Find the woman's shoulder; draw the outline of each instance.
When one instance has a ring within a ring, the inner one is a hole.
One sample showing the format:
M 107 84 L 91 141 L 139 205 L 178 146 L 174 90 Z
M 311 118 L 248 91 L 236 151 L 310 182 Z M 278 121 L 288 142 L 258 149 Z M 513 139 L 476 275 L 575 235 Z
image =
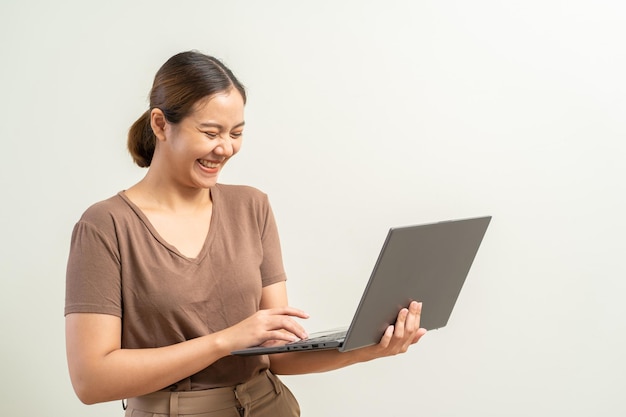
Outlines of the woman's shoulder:
M 246 185 L 223 184 L 219 183 L 213 187 L 211 192 L 218 198 L 231 201 L 232 202 L 240 202 L 244 203 L 257 202 L 264 204 L 267 203 L 268 198 L 266 193 L 254 187 Z
M 90 223 L 96 225 L 105 225 L 114 222 L 116 218 L 124 217 L 131 212 L 129 205 L 128 206 L 121 192 L 104 200 L 95 203 L 88 207 L 82 215 L 79 221 Z

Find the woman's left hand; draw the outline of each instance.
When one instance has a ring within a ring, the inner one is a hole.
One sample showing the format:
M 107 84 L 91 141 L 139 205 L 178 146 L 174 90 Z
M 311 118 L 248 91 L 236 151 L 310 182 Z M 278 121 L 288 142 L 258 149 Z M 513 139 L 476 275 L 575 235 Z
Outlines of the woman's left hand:
M 364 348 L 362 352 L 372 359 L 388 356 L 392 356 L 401 353 L 405 353 L 410 346 L 418 342 L 423 335 L 427 332 L 425 328 L 420 328 L 420 319 L 422 304 L 413 300 L 407 308 L 403 308 L 399 313 L 395 325 L 390 325 L 386 330 L 378 344 Z
M 271 367 L 272 371 L 278 374 L 289 375 L 328 371 L 345 367 L 354 364 L 406 352 L 410 346 L 418 342 L 422 336 L 426 333 L 426 329 L 420 327 L 421 303 L 413 301 L 407 308 L 403 308 L 398 314 L 395 324 L 387 328 L 378 344 L 344 352 L 332 349 L 313 352 L 293 352 L 270 355 Z

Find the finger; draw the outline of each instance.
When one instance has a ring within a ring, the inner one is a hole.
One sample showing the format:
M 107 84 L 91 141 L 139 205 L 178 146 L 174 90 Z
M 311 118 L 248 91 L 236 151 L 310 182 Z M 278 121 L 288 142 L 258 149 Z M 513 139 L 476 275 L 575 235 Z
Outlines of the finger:
M 405 331 L 406 320 L 409 313 L 409 310 L 406 308 L 404 308 L 399 311 L 394 330 L 394 335 L 396 338 L 400 338 L 400 339 L 404 337 Z
M 416 334 L 419 328 L 419 316 L 420 306 L 418 302 L 412 301 L 409 305 L 404 316 L 403 331 L 395 333 L 398 338 L 398 344 L 399 352 L 406 352 L 410 346 L 415 343 Z M 400 315 L 398 321 L 398 326 L 402 325 Z
M 302 339 L 295 334 L 283 329 L 277 329 L 279 330 L 274 330 L 267 332 L 267 338 L 266 342 L 269 341 L 274 341 L 278 344 L 288 342 L 294 342 Z
M 414 338 L 413 339 L 412 344 L 414 344 L 418 342 L 427 332 L 427 330 L 423 328 L 419 328 Z
M 304 311 L 293 307 L 287 306 L 283 307 L 279 307 L 266 310 L 268 313 L 278 315 L 283 315 L 301 318 L 306 319 L 310 316 Z
M 283 331 L 290 334 L 298 339 L 305 339 L 309 337 L 305 329 L 299 323 L 294 320 L 289 316 L 283 315 L 276 315 L 272 317 L 272 324 L 269 326 L 269 330 L 278 331 Z
M 271 347 L 282 346 L 289 343 L 283 340 L 268 340 L 260 345 L 260 346 L 265 347 Z
M 265 323 L 263 327 L 267 330 L 285 330 L 299 339 L 304 339 L 308 337 L 307 333 L 301 325 L 291 318 L 293 317 L 306 319 L 310 316 L 302 310 L 288 306 L 283 306 L 269 309 L 261 310 L 257 313 Z M 265 339 L 270 340 L 267 336 Z
M 394 333 L 394 327 L 396 326 L 391 325 L 386 328 L 386 329 L 379 343 L 380 346 L 384 349 L 386 349 L 390 344 L 392 337 Z
M 284 330 L 276 330 L 281 334 L 280 339 L 271 339 L 267 340 L 261 344 L 261 346 L 268 347 L 279 346 L 284 345 L 290 342 L 298 340 L 296 336 Z
M 421 308 L 419 303 L 413 300 L 408 307 L 408 314 L 405 323 L 405 327 L 409 333 L 415 332 L 419 327 L 419 317 Z
M 416 309 L 415 314 L 417 319 L 416 322 L 416 326 L 419 328 L 420 323 L 423 304 L 422 302 L 416 302 Z

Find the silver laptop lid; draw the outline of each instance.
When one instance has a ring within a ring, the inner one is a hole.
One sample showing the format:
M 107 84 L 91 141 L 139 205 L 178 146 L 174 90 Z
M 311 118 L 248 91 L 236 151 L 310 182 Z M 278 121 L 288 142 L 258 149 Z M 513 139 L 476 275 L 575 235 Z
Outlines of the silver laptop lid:
M 491 216 L 477 218 L 458 220 L 429 224 L 394 228 L 390 229 L 386 240 L 365 290 L 341 350 L 346 351 L 377 343 L 387 327 L 395 322 L 399 310 L 414 300 L 423 302 L 420 326 L 429 330 L 444 327 L 447 323 L 490 221 Z

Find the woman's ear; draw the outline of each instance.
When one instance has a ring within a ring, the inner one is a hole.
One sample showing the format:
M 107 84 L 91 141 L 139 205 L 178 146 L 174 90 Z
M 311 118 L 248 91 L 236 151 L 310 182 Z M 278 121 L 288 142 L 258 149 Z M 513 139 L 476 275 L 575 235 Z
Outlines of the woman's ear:
M 150 121 L 152 130 L 157 139 L 163 141 L 166 139 L 165 130 L 168 123 L 162 110 L 158 108 L 152 108 L 150 115 Z

